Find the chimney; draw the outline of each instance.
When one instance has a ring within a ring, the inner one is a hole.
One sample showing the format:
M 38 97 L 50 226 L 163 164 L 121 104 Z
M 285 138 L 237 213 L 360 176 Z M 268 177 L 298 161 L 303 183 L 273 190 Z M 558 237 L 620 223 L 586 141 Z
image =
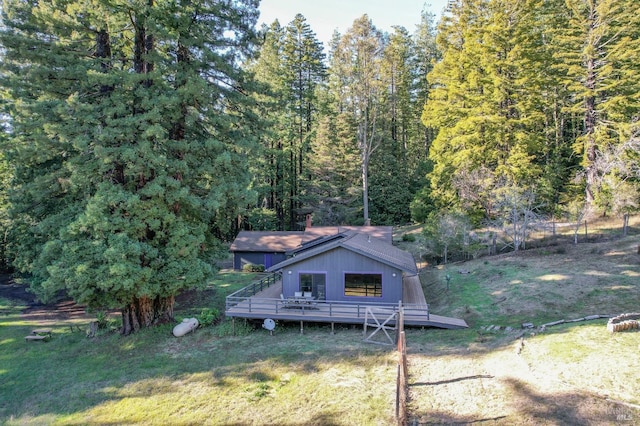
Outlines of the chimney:
M 306 217 L 306 229 L 308 229 L 312 227 L 312 216 L 311 214 L 307 214 Z

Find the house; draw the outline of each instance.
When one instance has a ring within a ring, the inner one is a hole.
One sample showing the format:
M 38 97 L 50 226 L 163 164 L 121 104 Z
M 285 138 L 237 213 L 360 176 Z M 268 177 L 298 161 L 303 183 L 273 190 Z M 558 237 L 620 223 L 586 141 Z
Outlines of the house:
M 309 222 L 305 231 L 241 231 L 230 246 L 230 250 L 233 254 L 235 270 L 242 270 L 244 265 L 249 264 L 264 265 L 267 269 L 287 259 L 288 254 L 299 248 L 304 244 L 327 236 L 349 231 L 365 233 L 373 238 L 381 239 L 391 245 L 392 239 L 392 226 L 333 226 L 311 227 Z
M 405 274 L 416 275 L 418 271 L 412 255 L 394 246 L 383 238 L 375 237 L 367 233 L 348 230 L 335 234 L 329 234 L 303 243 L 297 248 L 289 253 L 289 258 L 267 269 L 271 272 L 282 272 L 282 297 L 292 297 L 298 292 L 312 293 L 314 300 L 321 301 L 327 300 L 343 302 L 364 303 L 396 303 L 403 299 L 403 278 Z
M 338 323 L 367 324 L 367 316 L 374 311 L 393 322 L 389 316 L 402 307 L 405 325 L 458 329 L 468 327 L 464 320 L 431 314 L 423 292 L 413 255 L 393 246 L 391 238 L 391 227 L 370 227 L 314 227 L 303 232 L 285 233 L 241 233 L 234 243 L 234 255 L 239 265 L 252 259 L 255 263 L 272 261 L 272 265 L 267 269 L 271 274 L 226 297 L 225 315 L 231 318 L 266 319 L 288 321 L 300 321 L 301 331 L 303 322 L 325 322 L 333 324 Z M 278 256 L 285 257 L 279 263 L 273 263 Z
M 286 259 L 287 257 L 286 253 L 300 246 L 304 232 L 300 231 L 282 231 L 278 232 L 246 231 L 241 231 L 230 246 L 230 250 L 233 254 L 235 270 L 242 270 L 243 266 L 248 264 L 263 265 L 268 268 Z

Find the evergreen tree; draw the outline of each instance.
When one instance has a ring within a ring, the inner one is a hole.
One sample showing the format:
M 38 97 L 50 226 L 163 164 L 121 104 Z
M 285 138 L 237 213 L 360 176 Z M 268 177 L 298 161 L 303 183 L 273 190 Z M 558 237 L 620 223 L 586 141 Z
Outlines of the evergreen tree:
M 335 95 L 339 103 L 339 111 L 352 113 L 353 121 L 356 125 L 356 137 L 360 158 L 360 167 L 362 183 L 363 218 L 366 224 L 370 220 L 369 209 L 369 167 L 372 155 L 380 145 L 380 138 L 378 125 L 381 103 L 381 96 L 385 88 L 381 75 L 381 64 L 384 47 L 384 41 L 381 32 L 377 30 L 366 14 L 355 20 L 353 24 L 334 46 L 331 56 L 330 70 L 333 86 L 337 91 Z
M 259 135 L 262 149 L 261 155 L 256 157 L 250 166 L 253 177 L 253 187 L 257 193 L 257 200 L 248 200 L 249 218 L 255 214 L 254 210 L 269 210 L 274 212 L 277 229 L 281 230 L 285 229 L 286 207 L 286 179 L 285 174 L 287 157 L 285 152 L 286 116 L 284 112 L 287 108 L 286 99 L 283 95 L 286 91 L 285 71 L 282 59 L 282 47 L 284 36 L 284 29 L 277 20 L 262 30 L 264 39 L 259 49 L 257 58 L 246 67 L 254 74 L 261 87 L 255 93 L 257 113 L 263 117 L 267 124 L 264 132 Z
M 305 204 L 312 208 L 314 225 L 349 225 L 356 223 L 360 209 L 360 182 L 358 169 L 353 166 L 358 163 L 359 155 L 355 138 L 355 126 L 350 115 L 346 113 L 339 114 L 334 111 L 323 110 L 322 118 L 318 124 L 311 146 L 308 167 L 311 178 L 306 185 L 304 196 Z
M 373 223 L 382 224 L 407 223 L 410 219 L 409 206 L 416 190 L 417 170 L 419 159 L 412 155 L 416 151 L 412 147 L 420 143 L 421 133 L 417 133 L 414 124 L 416 118 L 417 102 L 414 89 L 417 78 L 417 65 L 413 40 L 404 27 L 394 27 L 394 31 L 388 36 L 383 54 L 381 68 L 381 80 L 386 83 L 387 90 L 382 92 L 379 98 L 380 106 L 379 123 L 380 147 L 372 156 L 371 161 L 370 198 L 373 203 L 370 213 Z
M 413 221 L 424 222 L 430 212 L 435 209 L 431 194 L 430 182 L 428 177 L 433 169 L 433 163 L 428 157 L 429 149 L 437 133 L 437 129 L 425 126 L 421 119 L 422 112 L 430 94 L 431 88 L 429 75 L 433 68 L 434 64 L 441 60 L 441 54 L 436 42 L 435 16 L 427 11 L 423 10 L 420 23 L 414 34 L 414 41 L 415 79 L 412 90 L 415 95 L 414 107 L 412 112 L 413 116 L 409 123 L 411 127 L 411 133 L 416 138 L 409 146 L 409 153 L 408 158 L 415 175 L 415 185 L 416 189 L 412 191 L 414 195 L 409 207 Z
M 433 194 L 441 206 L 459 206 L 491 216 L 491 192 L 487 186 L 498 185 L 502 182 L 529 187 L 540 178 L 545 165 L 541 156 L 545 143 L 544 134 L 545 116 L 536 109 L 540 104 L 532 101 L 537 95 L 528 95 L 537 84 L 532 82 L 529 68 L 536 70 L 534 52 L 525 42 L 535 35 L 536 27 L 527 25 L 539 21 L 531 17 L 533 2 L 511 2 L 500 0 L 467 0 L 452 8 L 453 13 L 441 22 L 438 42 L 443 52 L 443 59 L 434 68 L 429 77 L 435 86 L 426 105 L 422 120 L 429 127 L 439 128 L 439 133 L 430 150 L 430 155 L 435 164 L 431 179 Z M 481 193 L 471 191 L 472 188 L 485 188 Z
M 307 162 L 314 127 L 317 121 L 317 112 L 318 108 L 316 96 L 317 88 L 324 82 L 326 71 L 324 60 L 325 56 L 322 45 L 303 16 L 299 13 L 287 27 L 283 47 L 283 62 L 287 83 L 286 103 L 288 108 L 287 115 L 290 119 L 289 130 L 287 135 L 289 160 L 288 187 L 289 216 L 288 227 L 294 229 L 298 221 L 299 210 L 302 206 L 300 182 L 305 182 L 305 166 Z
M 271 126 L 270 132 L 265 136 L 266 153 L 269 159 L 266 180 L 271 182 L 269 196 L 264 198 L 269 202 L 262 206 L 275 210 L 280 229 L 297 229 L 300 209 L 302 207 L 301 194 L 304 190 L 300 186 L 306 179 L 304 171 L 317 114 L 316 88 L 323 82 L 325 75 L 324 54 L 321 44 L 302 15 L 298 14 L 284 29 L 276 22 L 265 32 L 265 41 L 261 48 L 259 59 L 250 66 L 266 89 L 266 93 L 259 96 L 264 100 L 268 101 L 272 108 L 263 110 L 265 115 L 270 118 Z
M 567 109 L 582 118 L 581 131 L 575 141 L 575 150 L 584 157 L 582 163 L 585 188 L 585 199 L 587 206 L 594 207 L 597 202 L 606 213 L 608 201 L 606 191 L 599 195 L 600 189 L 598 183 L 602 181 L 597 165 L 597 158 L 600 152 L 625 142 L 632 134 L 634 123 L 637 119 L 640 106 L 637 95 L 640 90 L 639 76 L 640 72 L 640 22 L 635 9 L 636 3 L 628 0 L 566 0 L 566 20 L 559 25 L 552 34 L 557 49 L 556 56 L 559 60 L 558 70 L 564 77 L 563 81 L 571 90 L 574 101 Z
M 31 285 L 43 300 L 53 296 L 58 289 L 64 289 L 78 302 L 93 308 L 121 308 L 124 334 L 173 318 L 174 297 L 179 291 L 204 284 L 212 269 L 212 261 L 221 251 L 215 235 L 224 235 L 248 184 L 246 156 L 254 143 L 252 134 L 257 122 L 247 108 L 249 84 L 237 64 L 249 53 L 257 14 L 257 0 L 179 2 L 159 0 L 129 3 L 57 1 L 36 3 L 5 1 L 1 42 L 6 51 L 2 84 L 10 97 L 11 131 L 7 142 L 11 163 L 16 169 L 12 236 L 17 268 L 31 275 Z

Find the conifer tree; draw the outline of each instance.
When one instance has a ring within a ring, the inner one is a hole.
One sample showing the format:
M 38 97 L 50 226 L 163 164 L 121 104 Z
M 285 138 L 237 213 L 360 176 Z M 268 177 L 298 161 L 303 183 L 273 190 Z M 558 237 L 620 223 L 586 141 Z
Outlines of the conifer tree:
M 250 85 L 237 65 L 250 51 L 257 12 L 257 0 L 181 1 L 148 0 L 141 2 L 56 1 L 35 3 L 9 0 L 5 2 L 1 40 L 6 53 L 2 83 L 10 98 L 11 129 L 7 144 L 11 164 L 16 168 L 12 234 L 16 267 L 31 277 L 31 286 L 44 301 L 62 288 L 78 302 L 93 308 L 119 308 L 122 312 L 124 335 L 173 317 L 174 296 L 180 291 L 205 284 L 220 248 L 216 235 L 224 234 L 248 184 L 246 156 L 254 144 L 252 132 L 257 122 L 247 107 Z
M 322 117 L 315 130 L 315 136 L 312 140 L 308 166 L 311 178 L 305 185 L 304 202 L 312 209 L 314 224 L 321 225 L 346 225 L 356 223 L 360 209 L 360 178 L 358 168 L 353 166 L 359 162 L 359 155 L 355 138 L 355 126 L 349 113 L 337 113 L 328 109 L 322 109 Z
M 301 204 L 302 182 L 307 181 L 304 171 L 317 114 L 316 88 L 323 82 L 325 76 L 324 53 L 321 45 L 304 17 L 299 13 L 286 27 L 282 28 L 278 22 L 274 22 L 265 32 L 265 40 L 260 50 L 260 56 L 250 67 L 266 90 L 260 97 L 264 101 L 268 102 L 272 108 L 262 110 L 270 120 L 270 129 L 263 139 L 269 161 L 264 178 L 271 183 L 268 197 L 260 197 L 269 201 L 265 207 L 275 210 L 279 229 L 294 229 L 298 227 L 299 211 Z
M 385 88 L 381 75 L 381 66 L 384 44 L 382 33 L 375 26 L 366 14 L 354 21 L 353 25 L 340 38 L 331 54 L 330 72 L 337 90 L 336 96 L 340 104 L 339 111 L 347 111 L 352 115 L 356 128 L 357 143 L 360 156 L 360 167 L 362 183 L 363 219 L 366 224 L 370 220 L 369 209 L 369 167 L 372 155 L 380 145 L 380 139 L 378 121 L 381 104 L 381 97 Z
M 533 109 L 526 109 L 527 83 L 523 77 L 525 68 L 517 66 L 523 55 L 519 41 L 522 19 L 530 9 L 525 2 L 468 0 L 453 8 L 453 13 L 441 22 L 438 42 L 443 52 L 443 59 L 434 68 L 429 77 L 434 86 L 422 117 L 426 126 L 440 129 L 438 135 L 431 147 L 430 155 L 435 164 L 431 179 L 434 196 L 442 207 L 460 205 L 468 209 L 491 214 L 487 209 L 491 204 L 488 191 L 485 195 L 469 192 L 470 188 L 503 183 L 528 186 L 541 175 L 541 164 L 536 160 L 543 143 L 539 130 L 544 118 Z M 486 182 L 476 182 L 481 175 Z
M 596 207 L 597 202 L 606 212 L 607 198 L 606 192 L 601 193 L 598 184 L 601 180 L 597 165 L 598 153 L 625 142 L 631 135 L 640 110 L 637 94 L 640 89 L 640 58 L 639 19 L 635 10 L 635 2 L 624 0 L 566 0 L 567 11 L 566 19 L 552 34 L 557 49 L 556 56 L 559 60 L 558 71 L 564 77 L 563 81 L 571 90 L 574 100 L 568 109 L 582 118 L 581 131 L 575 141 L 575 149 L 583 158 L 582 164 L 585 188 L 585 201 L 588 207 Z

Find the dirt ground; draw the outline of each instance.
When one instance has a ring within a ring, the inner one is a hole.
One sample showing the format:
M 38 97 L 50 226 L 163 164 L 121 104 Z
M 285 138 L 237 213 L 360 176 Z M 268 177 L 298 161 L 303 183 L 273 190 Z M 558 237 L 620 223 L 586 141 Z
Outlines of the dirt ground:
M 54 303 L 44 304 L 39 302 L 34 295 L 28 291 L 28 286 L 17 284 L 9 274 L 0 274 L 0 297 L 18 302 L 27 306 L 22 312 L 22 317 L 26 319 L 41 322 L 84 320 L 90 321 L 94 320 L 95 316 L 87 313 L 84 306 L 76 304 L 73 300 L 69 299 L 62 300 Z M 197 305 L 201 297 L 203 297 L 202 291 L 190 290 L 182 293 L 176 297 L 176 301 L 183 308 L 187 308 L 192 305 Z M 112 311 L 111 315 L 119 316 L 119 311 Z
M 5 274 L 0 274 L 0 297 L 20 302 L 28 307 L 22 311 L 22 316 L 26 319 L 41 322 L 56 320 L 82 320 L 92 318 L 86 312 L 84 307 L 77 304 L 71 300 L 64 300 L 48 304 L 43 304 L 38 302 L 34 294 L 30 293 L 27 286 L 18 284 L 12 279 L 11 275 Z

